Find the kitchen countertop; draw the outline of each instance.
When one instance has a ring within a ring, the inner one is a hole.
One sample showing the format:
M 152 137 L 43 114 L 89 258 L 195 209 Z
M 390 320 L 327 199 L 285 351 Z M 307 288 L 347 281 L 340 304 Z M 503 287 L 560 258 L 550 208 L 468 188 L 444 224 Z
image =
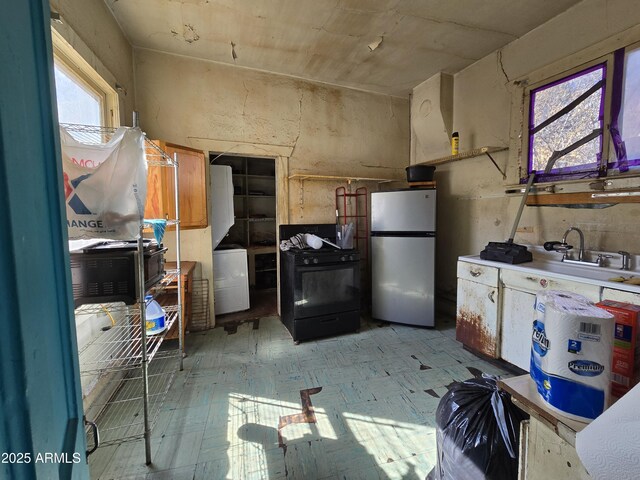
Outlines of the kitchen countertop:
M 507 392 L 512 396 L 512 401 L 519 407 L 530 415 L 541 421 L 551 428 L 556 434 L 573 446 L 575 445 L 575 434 L 585 428 L 591 422 L 581 422 L 565 416 L 551 409 L 541 397 L 538 393 L 534 382 L 531 378 L 529 374 L 498 380 L 498 387 Z
M 527 246 L 533 255 L 534 261 L 515 265 L 482 259 L 477 255 L 460 256 L 458 260 L 497 268 L 506 269 L 539 275 L 544 275 L 572 281 L 595 285 L 636 294 L 640 294 L 640 285 L 610 281 L 609 279 L 617 277 L 640 277 L 640 272 L 636 270 L 623 271 L 619 269 L 607 267 L 586 266 L 565 263 L 560 261 L 558 255 L 535 246 Z M 636 260 L 633 265 L 639 265 Z

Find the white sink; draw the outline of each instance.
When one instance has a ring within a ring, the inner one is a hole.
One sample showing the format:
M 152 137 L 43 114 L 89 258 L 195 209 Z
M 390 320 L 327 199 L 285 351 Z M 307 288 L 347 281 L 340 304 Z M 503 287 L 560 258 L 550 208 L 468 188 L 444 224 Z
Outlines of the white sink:
M 493 266 L 504 269 L 509 269 L 529 272 L 539 275 L 547 275 L 563 277 L 571 280 L 600 285 L 616 289 L 640 293 L 640 285 L 613 281 L 613 279 L 622 277 L 626 279 L 634 277 L 640 278 L 640 271 L 636 270 L 623 271 L 618 268 L 592 266 L 587 264 L 580 265 L 561 262 L 561 254 L 545 251 L 542 247 L 534 246 L 527 246 L 533 255 L 534 261 L 515 265 L 497 262 L 482 260 L 477 256 L 464 256 L 459 259 Z M 614 258 L 608 259 L 615 264 L 621 261 L 617 253 Z M 637 266 L 640 262 L 638 256 L 634 256 L 632 264 Z M 598 254 L 607 252 L 594 252 Z
M 609 281 L 613 278 L 623 277 L 628 278 L 634 276 L 635 272 L 627 271 L 623 271 L 606 267 L 601 267 L 586 265 L 579 265 L 564 263 L 560 261 L 536 260 L 527 265 L 528 266 L 549 272 L 585 278 L 589 278 L 598 280 Z

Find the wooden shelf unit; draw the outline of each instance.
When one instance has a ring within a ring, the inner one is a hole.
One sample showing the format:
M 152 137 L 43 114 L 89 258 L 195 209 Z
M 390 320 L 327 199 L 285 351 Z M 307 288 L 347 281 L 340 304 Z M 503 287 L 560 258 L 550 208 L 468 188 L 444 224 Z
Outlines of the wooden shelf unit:
M 235 223 L 229 231 L 229 235 L 223 240 L 221 244 L 239 244 L 247 249 L 249 277 L 249 283 L 251 287 L 262 288 L 272 284 L 276 274 L 276 270 L 259 268 L 260 264 L 275 264 L 277 252 L 276 243 L 276 188 L 275 163 L 274 159 L 236 156 L 223 156 L 215 160 L 214 164 L 227 165 L 232 168 L 232 176 L 234 188 L 234 205 Z
M 181 261 L 180 266 L 180 274 L 182 278 L 181 287 L 181 292 L 182 319 L 183 335 L 188 329 L 191 320 L 192 308 L 193 277 L 197 262 L 189 261 Z M 166 286 L 162 295 L 157 299 L 161 305 L 168 301 L 170 305 L 177 303 L 175 299 L 178 287 L 176 278 Z M 176 322 L 168 331 L 164 338 L 168 339 L 175 339 L 179 338 L 178 326 Z M 176 269 L 176 262 L 165 262 L 165 268 L 170 269 Z

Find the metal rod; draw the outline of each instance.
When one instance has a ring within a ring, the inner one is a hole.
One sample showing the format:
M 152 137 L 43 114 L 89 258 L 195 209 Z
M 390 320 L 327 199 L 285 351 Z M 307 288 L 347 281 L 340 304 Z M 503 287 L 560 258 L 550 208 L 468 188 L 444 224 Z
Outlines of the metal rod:
M 184 345 L 183 314 L 182 303 L 182 280 L 181 257 L 180 221 L 179 183 L 178 155 L 175 151 L 173 155 L 174 165 L 174 188 L 176 219 L 176 260 L 178 272 L 177 285 L 178 314 L 179 346 L 179 355 L 180 371 L 183 371 Z
M 132 124 L 133 127 L 139 127 L 139 112 L 137 111 L 133 111 Z
M 503 171 L 497 164 L 491 154 L 488 151 L 484 153 L 489 157 L 489 158 L 494 165 L 502 175 L 504 180 L 505 178 L 506 180 L 506 175 Z
M 138 244 L 137 252 L 138 286 L 138 302 L 140 309 L 142 360 L 141 368 L 142 372 L 143 392 L 143 407 L 144 429 L 145 453 L 145 462 L 148 466 L 151 462 L 151 437 L 149 417 L 148 380 L 147 338 L 146 331 L 146 308 L 145 297 L 146 291 L 145 287 L 144 264 L 144 245 L 143 236 L 144 222 L 140 226 L 137 242 Z

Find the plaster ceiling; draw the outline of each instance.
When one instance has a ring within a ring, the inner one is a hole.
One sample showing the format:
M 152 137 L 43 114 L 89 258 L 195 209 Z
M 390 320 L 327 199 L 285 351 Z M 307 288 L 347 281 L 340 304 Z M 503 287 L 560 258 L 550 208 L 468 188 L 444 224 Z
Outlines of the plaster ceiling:
M 580 0 L 217 0 L 105 0 L 133 46 L 272 72 L 374 92 L 406 97 L 415 86 L 439 72 L 455 73 L 531 30 L 572 6 Z

